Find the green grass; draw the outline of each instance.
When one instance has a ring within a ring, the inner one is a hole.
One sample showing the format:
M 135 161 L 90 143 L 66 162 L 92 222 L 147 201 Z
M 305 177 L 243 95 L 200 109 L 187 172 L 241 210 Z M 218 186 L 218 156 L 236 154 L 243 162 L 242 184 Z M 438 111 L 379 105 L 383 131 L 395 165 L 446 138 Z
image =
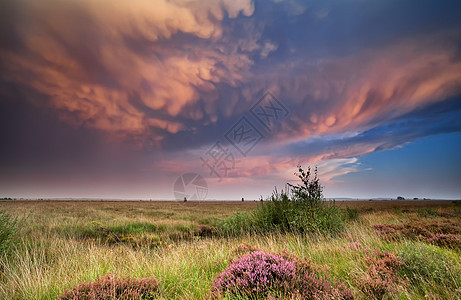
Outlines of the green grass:
M 17 217 L 13 217 L 8 213 L 4 211 L 0 210 L 0 257 L 4 256 L 9 254 L 14 243 L 18 229 L 19 225 Z
M 423 218 L 417 209 L 410 209 L 406 212 L 389 209 L 376 209 L 359 213 L 351 211 L 352 218 L 340 233 L 335 235 L 273 231 L 256 234 L 243 230 L 229 237 L 199 238 L 193 234 L 200 224 L 216 225 L 218 219 L 237 224 L 259 204 L 248 202 L 240 203 L 118 203 L 83 203 L 61 202 L 52 203 L 0 201 L 0 208 L 13 217 L 23 219 L 18 230 L 17 238 L 11 246 L 9 256 L 0 257 L 0 299 L 54 299 L 67 289 L 85 282 L 93 281 L 109 273 L 139 278 L 153 276 L 160 280 L 160 299 L 204 299 L 208 297 L 213 278 L 228 266 L 234 256 L 233 249 L 242 244 L 247 244 L 269 252 L 287 252 L 319 265 L 335 279 L 343 282 L 356 293 L 357 297 L 366 299 L 360 290 L 360 280 L 366 274 L 365 251 L 379 249 L 395 252 L 401 259 L 403 264 L 399 272 L 400 278 L 408 280 L 408 284 L 399 284 L 397 294 L 389 297 L 397 299 L 422 299 L 426 298 L 459 299 L 461 284 L 461 257 L 460 250 L 439 247 L 420 241 L 401 240 L 397 241 L 385 241 L 371 225 L 378 224 L 399 224 L 416 217 Z M 109 229 L 110 233 L 132 238 L 135 242 L 110 242 L 97 232 L 98 226 Z M 448 212 L 455 215 L 453 221 L 460 222 L 460 217 L 453 212 L 453 206 L 432 209 L 438 212 Z M 239 227 L 232 223 L 234 229 Z
M 263 202 L 257 207 L 254 210 L 242 213 L 238 212 L 229 217 L 217 222 L 216 227 L 217 233 L 223 236 L 238 236 L 245 233 L 262 234 L 269 232 L 287 232 L 303 234 L 312 233 L 328 234 L 333 235 L 341 233 L 345 228 L 349 221 L 358 219 L 358 210 L 351 208 L 344 209 L 337 206 L 334 202 L 318 201 L 312 201 L 308 199 L 302 199 L 290 200 L 287 195 L 274 192 L 269 201 Z
M 402 244 L 399 250 L 399 255 L 403 262 L 403 266 L 401 270 L 401 275 L 409 280 L 411 287 L 411 291 L 415 294 L 424 294 L 435 293 L 445 299 L 451 298 L 453 291 L 461 291 L 461 267 L 459 263 L 461 259 L 460 253 L 448 249 L 426 244 L 421 242 L 407 242 Z

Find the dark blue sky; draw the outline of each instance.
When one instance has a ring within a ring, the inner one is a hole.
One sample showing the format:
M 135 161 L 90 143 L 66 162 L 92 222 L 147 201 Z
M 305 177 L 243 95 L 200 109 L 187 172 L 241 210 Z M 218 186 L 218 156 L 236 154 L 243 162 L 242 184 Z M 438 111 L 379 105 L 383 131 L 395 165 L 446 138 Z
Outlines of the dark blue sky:
M 270 1 L 231 0 L 197 1 L 136 0 L 117 3 L 103 0 L 63 1 L 6 0 L 0 4 L 0 40 L 0 128 L 1 152 L 0 197 L 80 197 L 174 199 L 174 183 L 184 172 L 202 175 L 208 186 L 207 199 L 253 199 L 270 194 L 273 188 L 295 180 L 296 164 L 317 166 L 327 197 L 378 197 L 461 198 L 461 59 L 461 3 L 457 1 L 370 1 L 361 0 L 317 1 L 278 0 Z M 198 186 L 192 184 L 187 187 L 192 194 Z

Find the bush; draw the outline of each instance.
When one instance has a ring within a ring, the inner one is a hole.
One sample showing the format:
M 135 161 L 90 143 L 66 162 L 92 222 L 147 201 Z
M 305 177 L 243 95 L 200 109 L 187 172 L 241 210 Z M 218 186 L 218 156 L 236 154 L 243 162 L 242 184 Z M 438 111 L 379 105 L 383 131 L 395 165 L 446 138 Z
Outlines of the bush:
M 298 172 L 300 173 L 296 174 L 303 184 L 294 185 L 288 184 L 292 189 L 294 197 L 294 200 L 306 201 L 314 205 L 320 203 L 323 199 L 323 189 L 321 185 L 320 186 L 320 181 L 318 177 L 318 171 L 316 167 L 315 169 L 313 178 L 311 178 L 311 173 L 312 171 L 310 167 L 308 167 L 307 171 L 304 171 L 301 166 L 298 166 Z
M 157 299 L 159 288 L 159 282 L 154 278 L 143 278 L 139 279 L 127 277 L 121 277 L 109 274 L 91 283 L 84 283 L 66 292 L 59 297 L 58 300 L 106 300 L 119 299 L 124 300 Z
M 13 217 L 4 211 L 0 211 L 0 255 L 8 254 L 10 251 L 17 233 L 19 225 L 17 218 Z
M 221 299 L 224 297 L 231 297 L 255 299 L 270 298 L 274 297 L 278 299 L 282 298 L 287 299 L 353 299 L 352 292 L 342 284 L 333 283 L 315 273 L 308 263 L 302 261 L 289 259 L 288 256 L 274 254 L 270 254 L 260 251 L 255 251 L 233 260 L 230 266 L 216 277 L 213 281 L 211 292 L 211 299 Z
M 306 171 L 299 167 L 300 174 L 297 176 L 301 179 L 302 185 L 290 185 L 292 193 L 282 191 L 280 193 L 275 190 L 272 195 L 257 208 L 252 211 L 244 213 L 238 213 L 223 220 L 217 224 L 217 234 L 234 236 L 246 233 L 265 233 L 273 231 L 302 233 L 315 232 L 335 234 L 344 230 L 345 225 L 345 221 L 357 218 L 357 212 L 354 210 L 343 210 L 335 206 L 333 202 L 325 202 L 323 199 L 323 192 L 317 176 L 317 170 L 315 170 L 315 175 L 311 179 L 311 168 Z

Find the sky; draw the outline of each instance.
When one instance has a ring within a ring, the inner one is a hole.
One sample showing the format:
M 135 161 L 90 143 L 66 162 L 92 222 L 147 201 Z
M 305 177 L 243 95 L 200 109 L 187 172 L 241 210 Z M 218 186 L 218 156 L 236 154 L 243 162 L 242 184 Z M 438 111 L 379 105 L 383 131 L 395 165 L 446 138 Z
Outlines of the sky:
M 187 199 L 256 199 L 269 196 L 276 186 L 279 190 L 287 183 L 297 183 L 296 165 L 317 167 L 325 197 L 376 198 L 414 198 L 461 199 L 461 11 L 461 2 L 454 0 L 437 1 L 413 0 L 366 1 L 362 0 L 309 1 L 287 0 L 40 0 L 2 0 L 0 6 L 0 197 L 48 198 Z

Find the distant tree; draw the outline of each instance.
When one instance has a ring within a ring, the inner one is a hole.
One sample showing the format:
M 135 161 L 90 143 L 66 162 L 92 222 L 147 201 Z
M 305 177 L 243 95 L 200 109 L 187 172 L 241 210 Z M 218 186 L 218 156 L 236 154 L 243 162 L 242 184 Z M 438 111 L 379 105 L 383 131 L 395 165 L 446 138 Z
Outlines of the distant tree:
M 187 198 L 185 196 L 184 198 L 184 202 L 187 202 Z
M 399 196 L 398 195 L 397 200 L 405 200 L 405 198 L 401 196 Z
M 244 197 L 242 197 L 241 201 L 244 202 Z

